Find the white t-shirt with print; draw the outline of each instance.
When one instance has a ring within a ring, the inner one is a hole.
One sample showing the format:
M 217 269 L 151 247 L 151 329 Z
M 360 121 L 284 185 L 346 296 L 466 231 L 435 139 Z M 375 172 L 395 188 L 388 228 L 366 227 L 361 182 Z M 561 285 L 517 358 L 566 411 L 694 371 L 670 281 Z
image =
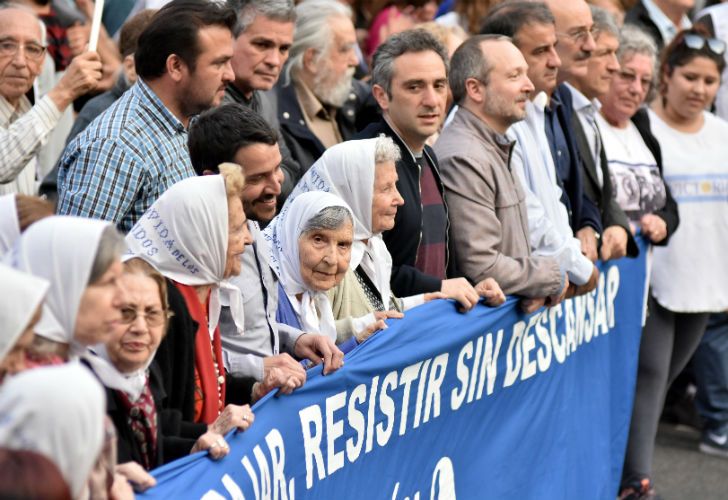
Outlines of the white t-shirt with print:
M 676 131 L 660 119 L 654 112 L 650 111 L 650 119 L 653 133 L 661 144 L 663 163 L 663 176 L 679 206 L 680 224 L 666 247 L 655 247 L 651 283 L 653 296 L 663 307 L 676 312 L 716 312 L 728 309 L 728 259 L 725 254 L 728 249 L 728 122 L 704 111 L 705 124 L 698 133 L 687 133 Z

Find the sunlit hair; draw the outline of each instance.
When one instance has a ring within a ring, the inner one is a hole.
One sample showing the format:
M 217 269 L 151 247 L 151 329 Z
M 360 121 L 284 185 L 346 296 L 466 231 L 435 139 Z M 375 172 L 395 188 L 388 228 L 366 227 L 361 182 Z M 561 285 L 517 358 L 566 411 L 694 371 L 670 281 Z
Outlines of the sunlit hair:
M 225 182 L 226 192 L 227 197 L 230 198 L 236 197 L 241 199 L 245 185 L 245 177 L 241 166 L 234 163 L 223 163 L 219 165 L 220 176 L 221 174 Z

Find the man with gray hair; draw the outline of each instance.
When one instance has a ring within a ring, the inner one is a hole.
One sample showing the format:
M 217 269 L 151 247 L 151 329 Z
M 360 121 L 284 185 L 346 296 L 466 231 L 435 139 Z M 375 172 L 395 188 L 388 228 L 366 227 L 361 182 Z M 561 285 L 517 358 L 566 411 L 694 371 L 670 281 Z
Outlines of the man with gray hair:
M 302 175 L 328 147 L 352 138 L 354 134 L 375 118 L 377 109 L 372 101 L 369 86 L 352 78 L 359 62 L 356 52 L 357 41 L 350 8 L 337 0 L 305 0 L 296 7 L 296 18 L 295 34 L 283 80 L 277 86 L 278 112 L 282 135 L 294 158 L 300 165 Z
M 275 92 L 271 90 L 278 81 L 281 72 L 287 60 L 293 41 L 296 16 L 293 0 L 229 0 L 228 4 L 236 10 L 237 22 L 233 32 L 235 40 L 233 56 L 231 63 L 235 77 L 234 81 L 227 84 L 223 103 L 239 103 L 251 109 L 263 117 L 268 124 L 280 134 L 280 125 L 277 115 L 277 105 Z M 280 141 L 279 145 L 282 158 L 281 167 L 285 177 L 281 186 L 282 200 L 292 190 L 300 176 L 300 166 L 293 158 L 284 141 Z
M 32 195 L 37 194 L 37 156 L 41 147 L 58 123 L 62 112 L 78 97 L 95 88 L 102 75 L 102 65 L 97 52 L 87 52 L 74 58 L 55 87 L 44 96 L 36 96 L 36 102 L 33 106 L 26 96 L 41 70 L 46 53 L 45 28 L 33 11 L 21 5 L 5 4 L 0 6 L 0 194 L 17 193 Z
M 394 295 L 402 297 L 439 291 L 458 300 L 466 310 L 472 308 L 479 298 L 475 288 L 463 277 L 446 278 L 459 275 L 457 270 L 449 266 L 448 232 L 449 226 L 447 207 L 436 155 L 425 141 L 438 131 L 446 113 L 448 58 L 444 47 L 429 33 L 423 30 L 409 30 L 392 36 L 378 48 L 374 55 L 372 73 L 372 91 L 382 112 L 382 118 L 365 129 L 357 138 L 374 138 L 382 134 L 391 137 L 400 148 L 401 158 L 396 164 L 398 177 L 397 188 L 404 200 L 404 205 L 397 210 L 393 229 L 382 234 L 393 261 L 391 285 Z
M 633 256 L 637 255 L 638 249 L 631 232 L 628 218 L 615 199 L 606 156 L 600 132 L 596 122 L 596 116 L 601 106 L 598 99 L 609 92 L 612 79 L 620 68 L 616 55 L 619 44 L 619 28 L 611 15 L 601 8 L 591 6 L 595 44 L 595 48 L 587 62 L 588 72 L 571 74 L 564 85 L 570 92 L 573 105 L 571 123 L 577 148 L 582 160 L 582 177 L 585 194 L 599 209 L 604 230 L 600 254 L 602 261 L 622 257 L 626 254 Z
M 524 58 L 508 37 L 500 35 L 478 35 L 464 42 L 454 53 L 451 64 L 450 85 L 454 99 L 459 107 L 452 121 L 443 131 L 435 145 L 435 150 L 441 162 L 443 181 L 450 210 L 453 255 L 457 266 L 469 280 L 478 282 L 490 276 L 499 283 L 504 293 L 525 296 L 523 308 L 530 311 L 543 304 L 554 305 L 563 299 L 569 284 L 566 273 L 554 258 L 531 255 L 525 197 L 520 181 L 509 165 L 513 143 L 504 135 L 511 125 L 524 119 L 529 96 L 534 87 L 527 75 L 528 66 Z

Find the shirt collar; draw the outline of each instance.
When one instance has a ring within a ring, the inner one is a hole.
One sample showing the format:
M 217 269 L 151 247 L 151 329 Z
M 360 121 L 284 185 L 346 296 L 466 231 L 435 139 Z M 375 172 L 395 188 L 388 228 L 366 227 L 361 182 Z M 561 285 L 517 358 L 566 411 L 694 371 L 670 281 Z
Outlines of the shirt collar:
M 677 33 L 679 29 L 689 29 L 692 25 L 688 17 L 684 15 L 680 22 L 680 27 L 677 27 L 655 3 L 651 0 L 641 0 L 650 17 L 659 30 L 665 45 L 669 44 Z
M 598 99 L 594 99 L 590 100 L 576 88 L 568 82 L 566 82 L 566 86 L 570 91 L 572 95 L 572 100 L 575 110 L 589 113 L 593 115 L 601 108 L 601 104 Z
M 310 122 L 317 117 L 329 120 L 333 120 L 333 115 L 332 110 L 327 109 L 320 101 L 309 87 L 302 81 L 299 80 L 294 82 L 301 107 Z
M 158 117 L 167 124 L 169 128 L 177 132 L 185 132 L 186 130 L 181 121 L 169 111 L 161 100 L 141 78 L 139 78 L 133 88 L 139 96 L 141 101 L 149 107 L 152 112 L 158 112 Z
M 12 105 L 2 96 L 0 96 L 0 124 L 9 125 L 11 117 L 16 113 L 18 117 L 28 112 L 32 107 L 30 102 L 27 97 L 23 95 L 20 99 L 17 106 Z

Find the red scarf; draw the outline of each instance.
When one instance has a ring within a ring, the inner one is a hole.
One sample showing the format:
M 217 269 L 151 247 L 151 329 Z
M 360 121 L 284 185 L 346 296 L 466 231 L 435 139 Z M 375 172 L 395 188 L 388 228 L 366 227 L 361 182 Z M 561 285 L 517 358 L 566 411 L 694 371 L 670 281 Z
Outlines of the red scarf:
M 121 391 L 116 391 L 126 412 L 127 420 L 138 443 L 141 451 L 142 465 L 146 470 L 150 470 L 156 466 L 157 448 L 157 413 L 155 403 L 147 380 L 144 390 L 136 402 L 132 402 L 129 398 L 127 394 Z
M 201 303 L 194 287 L 173 282 L 184 298 L 189 313 L 194 321 L 198 322 L 198 329 L 195 335 L 195 393 L 195 421 L 199 423 L 212 424 L 224 408 L 225 394 L 225 372 L 222 360 L 222 349 L 219 328 L 215 329 L 211 343 L 210 336 L 208 332 L 208 320 L 209 296 L 205 306 Z M 223 383 L 218 386 L 218 377 L 222 377 Z M 218 370 L 216 374 L 214 359 L 218 365 Z M 213 361 L 213 351 L 215 356 Z

